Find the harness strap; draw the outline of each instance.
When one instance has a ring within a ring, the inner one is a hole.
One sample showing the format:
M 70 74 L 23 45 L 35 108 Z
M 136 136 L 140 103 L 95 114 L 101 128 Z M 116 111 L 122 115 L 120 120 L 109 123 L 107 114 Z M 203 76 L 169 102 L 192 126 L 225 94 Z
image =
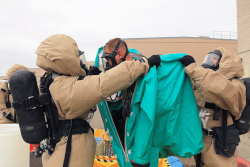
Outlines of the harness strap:
M 68 136 L 68 137 L 65 154 L 64 162 L 63 167 L 68 167 L 69 163 L 70 156 L 72 144 L 72 135 L 86 133 L 88 133 L 88 130 L 91 128 L 89 124 L 86 120 L 82 119 L 73 119 L 71 120 L 60 120 L 59 123 L 59 128 L 57 132 L 56 139 L 57 142 L 59 142 L 61 137 L 64 136 Z
M 222 145 L 224 150 L 226 151 L 228 150 L 227 141 L 227 119 L 228 115 L 227 112 L 229 111 L 222 109 Z M 219 107 L 216 105 L 215 104 L 206 102 L 204 107 L 209 109 L 213 109 L 214 111 L 213 120 L 219 120 L 220 114 L 220 107 Z M 212 136 L 214 139 L 215 135 L 215 131 L 214 133 L 212 128 L 212 130 L 207 130 L 203 129 L 203 134 L 207 135 L 208 136 Z
M 10 96 L 8 92 L 6 105 L 7 108 L 11 108 L 11 105 L 9 97 Z
M 226 152 L 228 150 L 227 143 L 227 110 L 222 110 L 223 114 L 222 121 L 222 135 L 223 147 Z
M 222 109 L 222 128 L 223 142 L 223 146 L 226 151 L 228 149 L 227 146 L 226 140 L 227 136 L 226 137 L 227 131 L 227 115 L 228 117 L 227 112 L 229 111 Z M 220 107 L 219 107 L 215 104 L 214 103 L 210 103 L 206 102 L 204 107 L 209 109 L 213 109 L 214 111 L 213 120 L 219 120 L 220 114 Z M 204 130 L 203 128 L 203 133 L 204 133 L 209 136 L 213 136 L 213 131 L 211 130 Z
M 39 102 L 39 96 L 32 96 L 27 99 L 19 101 L 14 101 L 12 102 L 13 108 L 19 110 L 34 109 L 38 107 L 41 107 L 41 104 Z
M 63 167 L 68 167 L 69 163 L 70 156 L 72 144 L 72 120 L 70 120 L 71 122 L 71 124 L 69 128 L 69 132 L 66 148 L 65 155 Z
M 6 105 L 7 108 L 11 108 L 10 97 L 11 92 L 9 90 L 8 93 L 7 98 L 8 96 L 7 100 Z M 11 116 L 13 119 L 12 121 L 15 123 L 17 122 L 15 109 L 14 111 L 14 118 Z
M 196 167 L 200 167 L 201 165 L 201 153 L 199 153 L 196 158 Z

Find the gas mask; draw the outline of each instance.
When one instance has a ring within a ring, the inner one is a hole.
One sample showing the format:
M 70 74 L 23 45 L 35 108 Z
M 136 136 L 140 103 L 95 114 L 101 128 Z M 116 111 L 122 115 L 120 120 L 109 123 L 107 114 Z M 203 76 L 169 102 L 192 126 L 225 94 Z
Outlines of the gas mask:
M 106 59 L 107 58 L 101 58 L 101 63 L 104 70 L 105 71 L 106 71 L 112 68 L 111 66 Z M 101 56 L 103 53 L 104 52 L 101 52 Z
M 85 56 L 84 51 L 79 50 L 79 52 L 80 64 L 81 68 L 84 68 L 82 69 L 86 68 L 86 60 Z
M 102 58 L 107 59 L 105 58 L 109 58 L 111 60 L 112 64 L 112 67 L 106 60 L 106 63 L 103 59 L 103 65 L 104 69 L 106 68 L 107 70 L 116 66 L 117 65 L 118 65 L 115 59 L 116 54 L 117 55 L 119 47 L 122 41 L 125 45 L 126 47 L 126 52 L 125 56 L 120 60 L 125 61 L 126 58 L 129 52 L 128 53 L 128 49 L 127 46 L 125 42 L 123 42 L 124 41 L 120 39 L 115 47 L 115 48 L 112 53 L 108 53 L 104 52 L 103 53 L 101 57 Z
M 80 65 L 83 70 L 85 70 L 86 74 L 90 71 L 87 69 L 86 60 L 85 56 L 84 51 L 78 50 L 79 52 Z
M 218 50 L 214 50 L 213 52 L 209 52 L 205 58 L 202 65 L 201 65 L 202 67 L 211 69 L 215 71 L 219 69 L 219 63 L 221 59 L 222 55 L 220 51 Z

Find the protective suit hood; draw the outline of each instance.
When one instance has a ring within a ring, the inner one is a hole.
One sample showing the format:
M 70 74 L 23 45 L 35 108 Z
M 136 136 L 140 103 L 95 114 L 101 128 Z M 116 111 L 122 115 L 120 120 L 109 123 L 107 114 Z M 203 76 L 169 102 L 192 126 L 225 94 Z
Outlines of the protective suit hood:
M 223 75 L 227 78 L 229 79 L 235 77 L 240 78 L 244 75 L 244 71 L 241 59 L 240 58 L 236 53 L 234 53 L 227 49 L 222 47 L 218 47 L 220 48 L 215 48 L 220 51 L 222 55 L 222 57 L 219 64 L 219 70 L 218 68 L 217 72 L 222 74 Z
M 6 71 L 7 80 L 9 80 L 10 75 L 19 70 L 30 70 L 28 68 L 22 65 L 18 64 L 14 64 L 13 66 L 9 68 L 7 72 Z
M 80 62 L 78 48 L 77 44 L 74 39 L 66 35 L 62 34 L 56 34 L 58 35 L 53 35 L 49 37 L 42 42 L 41 43 L 36 51 L 37 56 L 36 65 L 47 71 L 51 72 L 55 72 L 61 74 L 75 76 L 85 76 L 86 74 L 84 70 L 80 67 Z

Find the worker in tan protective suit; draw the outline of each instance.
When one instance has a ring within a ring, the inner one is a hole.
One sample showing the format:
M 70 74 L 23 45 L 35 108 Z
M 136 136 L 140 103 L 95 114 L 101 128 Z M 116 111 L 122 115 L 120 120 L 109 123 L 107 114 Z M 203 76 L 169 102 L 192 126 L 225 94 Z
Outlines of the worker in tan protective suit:
M 148 61 L 145 58 L 145 62 L 135 61 L 124 62 L 112 69 L 99 75 L 94 75 L 86 76 L 85 71 L 80 66 L 79 54 L 77 44 L 71 37 L 61 34 L 53 35 L 44 40 L 39 46 L 36 52 L 37 56 L 37 66 L 38 66 L 56 76 L 49 89 L 57 108 L 60 121 L 66 120 L 64 121 L 73 120 L 73 125 L 75 120 L 84 120 L 87 116 L 91 108 L 109 96 L 130 86 L 139 76 L 143 75 L 145 76 L 149 69 Z M 71 143 L 71 151 L 68 166 L 73 167 L 93 167 L 94 158 L 96 143 L 93 136 L 93 133 L 90 127 L 89 127 L 87 132 L 83 132 L 76 134 L 73 133 Z M 59 142 L 56 144 L 54 152 L 50 155 L 48 153 L 44 154 L 42 162 L 44 167 L 62 167 L 65 163 L 66 156 L 65 155 L 67 144 L 70 141 L 68 136 L 62 136 Z
M 13 100 L 12 97 L 10 90 L 8 88 L 8 83 L 6 82 L 2 82 L 0 86 L 0 124 L 7 124 L 16 123 L 17 121 L 16 116 L 14 112 L 14 108 L 11 107 L 11 104 Z M 19 64 L 16 64 L 9 68 L 6 74 L 7 78 L 7 82 L 9 79 L 10 75 L 19 70 L 29 70 L 28 68 L 24 66 Z
M 239 80 L 244 74 L 243 66 L 240 57 L 236 54 L 227 49 L 220 47 L 209 53 L 201 66 L 197 66 L 192 56 L 187 55 L 179 60 L 186 66 L 185 71 L 191 79 L 194 86 L 194 91 L 196 99 L 200 112 L 200 117 L 204 135 L 203 140 L 204 144 L 204 148 L 201 153 L 201 166 L 210 167 L 237 167 L 237 159 L 238 155 L 237 146 L 239 142 L 239 133 L 233 122 L 233 116 L 236 120 L 239 119 L 246 104 L 246 92 L 245 85 Z M 224 148 L 218 137 L 223 141 L 223 137 L 227 136 L 227 146 Z M 225 127 L 227 127 L 226 135 L 223 134 L 223 118 L 224 116 Z M 218 144 L 222 145 L 219 149 Z

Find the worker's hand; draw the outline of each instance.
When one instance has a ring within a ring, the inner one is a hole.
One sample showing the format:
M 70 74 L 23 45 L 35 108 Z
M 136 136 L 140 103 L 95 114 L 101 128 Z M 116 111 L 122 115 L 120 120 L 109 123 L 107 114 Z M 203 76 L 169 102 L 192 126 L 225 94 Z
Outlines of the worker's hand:
M 160 65 L 161 64 L 161 60 L 159 55 L 158 55 L 153 55 L 149 58 L 148 59 L 148 63 L 150 67 L 153 67 L 155 65 L 157 69 Z
M 88 75 L 98 75 L 103 71 L 100 71 L 97 67 L 93 66 L 90 66 L 89 70 Z
M 195 63 L 195 61 L 193 57 L 189 55 L 186 55 L 180 59 L 179 58 L 179 62 L 181 62 L 185 67 L 191 64 L 191 63 Z
M 132 166 L 137 167 L 149 167 L 150 165 L 150 163 L 146 164 L 140 164 L 136 163 L 132 160 L 131 159 Z

